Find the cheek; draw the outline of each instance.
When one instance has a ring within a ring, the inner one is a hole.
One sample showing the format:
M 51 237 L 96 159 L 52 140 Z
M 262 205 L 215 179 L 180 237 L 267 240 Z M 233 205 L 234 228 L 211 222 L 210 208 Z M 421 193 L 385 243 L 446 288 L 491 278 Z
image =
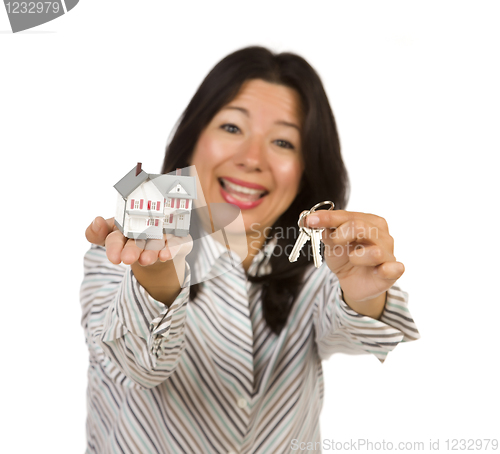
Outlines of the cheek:
M 198 141 L 193 159 L 193 162 L 196 166 L 196 162 L 206 165 L 212 164 L 212 166 L 226 158 L 227 151 L 222 143 L 214 137 L 209 134 L 203 134 Z
M 278 163 L 274 170 L 274 174 L 276 175 L 277 181 L 283 190 L 287 191 L 292 199 L 295 198 L 295 195 L 298 190 L 303 171 L 303 167 L 300 162 L 293 160 L 283 160 Z

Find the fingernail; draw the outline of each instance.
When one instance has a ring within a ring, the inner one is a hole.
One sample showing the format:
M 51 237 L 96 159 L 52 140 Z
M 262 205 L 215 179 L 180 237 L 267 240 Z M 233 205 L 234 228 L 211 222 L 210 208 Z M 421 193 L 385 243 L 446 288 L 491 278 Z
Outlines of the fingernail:
M 308 216 L 307 217 L 307 225 L 309 226 L 313 226 L 318 224 L 319 222 L 319 217 L 315 215 L 310 215 Z
M 92 223 L 92 230 L 96 233 L 98 233 L 100 229 L 100 227 L 96 221 L 96 219 L 94 219 L 94 221 Z

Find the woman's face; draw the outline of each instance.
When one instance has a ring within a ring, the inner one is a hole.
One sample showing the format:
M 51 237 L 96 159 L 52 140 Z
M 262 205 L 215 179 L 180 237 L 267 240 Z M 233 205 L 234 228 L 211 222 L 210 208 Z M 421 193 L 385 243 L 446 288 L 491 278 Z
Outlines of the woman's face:
M 301 143 L 301 116 L 299 112 L 300 100 L 298 93 L 290 88 L 256 79 L 245 82 L 238 95 L 218 112 L 201 134 L 194 151 L 191 164 L 195 166 L 207 203 L 219 203 L 226 202 L 238 206 L 241 210 L 247 233 L 251 230 L 261 230 L 272 225 L 289 206 L 297 194 L 303 170 Z

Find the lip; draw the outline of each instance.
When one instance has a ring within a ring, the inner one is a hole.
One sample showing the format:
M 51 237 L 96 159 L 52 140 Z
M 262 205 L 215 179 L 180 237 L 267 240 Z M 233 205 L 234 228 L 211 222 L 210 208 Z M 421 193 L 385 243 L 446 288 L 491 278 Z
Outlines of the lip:
M 241 210 L 245 210 L 254 208 L 261 204 L 263 200 L 266 196 L 264 196 L 252 202 L 239 200 L 235 198 L 225 191 L 223 187 L 219 185 L 222 198 L 228 203 L 235 205 L 241 209 Z M 234 183 L 239 184 L 241 183 L 236 183 L 237 179 Z
M 265 187 L 261 185 L 254 183 L 247 182 L 245 181 L 230 177 L 222 176 L 224 177 L 219 177 L 226 180 L 227 180 L 232 183 L 245 187 L 252 188 L 250 189 L 263 190 L 267 191 L 269 190 Z

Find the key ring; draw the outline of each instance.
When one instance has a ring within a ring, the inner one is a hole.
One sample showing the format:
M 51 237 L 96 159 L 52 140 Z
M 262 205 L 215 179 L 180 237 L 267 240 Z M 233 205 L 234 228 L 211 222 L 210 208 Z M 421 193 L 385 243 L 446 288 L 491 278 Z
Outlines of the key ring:
M 310 231 L 311 229 L 307 227 L 301 225 L 300 223 L 302 219 L 312 213 L 311 212 L 310 210 L 304 210 L 299 217 L 298 223 L 299 229 L 302 229 L 307 232 L 306 233 L 310 235 Z
M 315 205 L 310 209 L 308 214 L 314 213 L 316 209 L 321 206 L 324 205 L 330 204 L 332 206 L 327 210 L 329 211 L 334 209 L 334 203 L 330 201 L 325 201 L 318 203 Z

